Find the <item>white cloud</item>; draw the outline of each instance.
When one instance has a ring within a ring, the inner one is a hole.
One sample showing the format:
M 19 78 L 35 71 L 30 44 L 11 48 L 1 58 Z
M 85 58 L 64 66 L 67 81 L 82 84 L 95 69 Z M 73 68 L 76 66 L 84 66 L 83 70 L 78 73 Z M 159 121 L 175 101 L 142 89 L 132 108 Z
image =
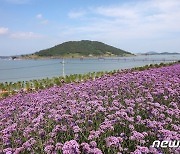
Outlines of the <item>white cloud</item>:
M 70 32 L 75 33 L 79 32 L 90 33 L 94 32 L 101 35 L 109 35 L 116 38 L 131 38 L 129 39 L 136 38 L 153 38 L 162 37 L 171 33 L 180 32 L 180 18 L 180 0 L 170 0 L 172 1 L 164 0 L 150 0 L 148 1 L 140 1 L 136 3 L 127 3 L 126 5 L 106 6 L 102 6 L 91 9 L 89 13 L 94 14 L 96 18 L 88 18 L 86 22 L 84 22 L 81 26 L 77 27 L 70 27 L 70 30 L 67 30 L 69 34 Z M 72 16 L 73 18 L 73 13 Z
M 45 25 L 48 24 L 48 20 L 46 19 L 44 19 L 43 15 L 40 13 L 36 15 L 36 17 L 39 21 L 40 23 Z
M 43 18 L 42 14 L 37 14 L 36 17 L 38 19 L 42 19 Z
M 116 7 L 100 7 L 96 8 L 96 13 L 100 14 L 104 16 L 113 17 L 125 18 L 130 19 L 137 18 L 138 16 L 137 12 L 136 11 L 136 10 L 129 8 L 122 7 L 118 7 L 114 6 Z
M 33 32 L 13 32 L 9 31 L 9 29 L 4 27 L 0 27 L 0 35 L 4 35 L 8 38 L 9 36 L 9 38 L 24 39 L 38 38 L 42 38 L 44 36 L 35 33 Z
M 65 38 L 69 37 L 73 38 L 88 39 L 103 41 L 110 44 L 117 44 L 122 46 L 126 44 L 126 49 L 127 48 L 135 49 L 136 48 L 140 49 L 140 47 L 150 47 L 151 41 L 153 49 L 153 44 L 158 46 L 154 46 L 155 49 L 166 48 L 170 50 L 176 48 L 180 48 L 180 45 L 178 45 L 177 41 L 173 43 L 171 40 L 180 40 L 179 34 L 180 32 L 180 15 L 180 0 L 148 0 L 146 1 L 142 1 L 130 2 L 123 4 L 119 5 L 103 6 L 95 7 L 90 9 L 86 12 L 89 18 L 83 18 L 84 22 L 82 22 L 81 26 L 71 26 L 67 27 L 61 34 Z M 127 44 L 128 44 L 127 42 L 130 42 L 134 45 L 130 48 Z M 166 43 L 165 44 L 159 40 L 164 40 L 164 42 L 171 42 L 170 45 Z M 73 13 L 68 17 L 77 17 Z M 126 42 L 124 44 L 120 43 L 119 44 L 116 42 Z M 81 14 L 77 15 L 77 16 L 81 17 Z M 144 45 L 145 43 L 150 45 Z M 169 47 L 173 46 L 173 48 Z M 140 43 L 143 42 L 143 44 Z
M 85 12 L 84 11 L 80 11 L 76 12 L 78 11 L 74 12 L 76 11 L 72 11 L 68 13 L 68 17 L 71 18 L 79 18 L 84 16 L 85 14 Z
M 7 34 L 9 30 L 9 29 L 4 27 L 0 27 L 0 35 Z
M 15 32 L 17 33 L 12 33 L 10 36 L 10 38 L 21 39 L 30 39 L 41 38 L 42 36 L 33 32 Z

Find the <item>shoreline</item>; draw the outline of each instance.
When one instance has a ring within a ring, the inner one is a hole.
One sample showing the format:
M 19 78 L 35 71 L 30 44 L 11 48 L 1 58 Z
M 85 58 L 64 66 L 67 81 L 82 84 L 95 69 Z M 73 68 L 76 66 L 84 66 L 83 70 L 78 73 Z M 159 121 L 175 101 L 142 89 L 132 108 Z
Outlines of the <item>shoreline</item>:
M 122 56 L 115 55 L 109 56 L 110 55 L 106 56 L 107 55 L 101 56 L 55 56 L 49 57 L 51 56 L 44 57 L 46 56 L 42 57 L 44 56 L 39 57 L 41 56 L 30 56 L 32 55 L 28 56 L 20 56 L 14 59 L 15 60 L 43 60 L 58 59 L 103 59 L 107 58 L 120 57 L 134 57 L 138 55 L 132 54 L 133 55 L 127 54 Z
M 107 71 L 91 72 L 83 74 L 74 74 L 63 77 L 64 76 L 55 76 L 51 78 L 36 79 L 32 80 L 15 82 L 10 82 L 0 83 L 0 87 L 4 87 L 6 89 L 0 89 L 0 99 L 4 98 L 3 97 L 2 95 L 5 95 L 5 97 L 14 95 L 23 89 L 24 90 L 27 92 L 31 92 L 44 89 L 47 89 L 54 86 L 60 86 L 64 84 L 73 83 L 77 83 L 89 80 L 94 80 L 98 78 L 100 78 L 105 75 L 112 75 L 116 73 L 124 73 L 136 71 L 142 71 L 154 68 L 166 67 L 178 64 L 180 63 L 180 61 L 176 61 L 178 62 L 163 63 L 157 64 L 152 64 L 136 67 L 131 68 L 129 69 L 115 70 Z M 20 86 L 19 90 L 18 88 L 13 89 L 13 84 L 17 86 L 16 87 Z M 48 82 L 53 84 L 50 86 L 51 85 L 46 85 Z M 37 84 L 37 83 L 41 83 L 42 84 Z M 7 89 L 10 88 L 9 90 Z M 47 79 L 47 83 L 46 81 Z M 43 82 L 45 83 L 42 83 Z M 36 87 L 37 86 L 39 87 Z

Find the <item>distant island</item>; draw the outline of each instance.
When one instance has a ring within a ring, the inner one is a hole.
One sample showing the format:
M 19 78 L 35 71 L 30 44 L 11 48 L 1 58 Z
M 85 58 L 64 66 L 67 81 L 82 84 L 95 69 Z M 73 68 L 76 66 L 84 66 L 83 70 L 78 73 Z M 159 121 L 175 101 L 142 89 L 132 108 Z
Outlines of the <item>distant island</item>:
M 143 55 L 175 55 L 180 54 L 180 53 L 174 52 L 170 53 L 172 52 L 161 52 L 149 51 L 150 52 L 142 53 L 140 54 Z
M 122 57 L 127 56 L 132 56 L 133 54 L 129 52 L 114 47 L 103 43 L 102 42 L 86 40 L 81 40 L 83 41 L 73 41 L 65 42 L 63 43 L 47 49 L 41 50 L 32 54 L 26 55 L 22 55 L 21 58 L 35 58 L 33 59 L 40 58 L 72 58 L 91 57 L 101 57 L 120 56 Z
M 9 59 L 7 60 L 12 60 L 20 58 L 22 56 L 17 55 L 15 56 L 0 56 L 0 59 L 7 59 L 5 60 Z
M 11 56 L 0 56 L 0 59 L 7 59 L 11 58 Z

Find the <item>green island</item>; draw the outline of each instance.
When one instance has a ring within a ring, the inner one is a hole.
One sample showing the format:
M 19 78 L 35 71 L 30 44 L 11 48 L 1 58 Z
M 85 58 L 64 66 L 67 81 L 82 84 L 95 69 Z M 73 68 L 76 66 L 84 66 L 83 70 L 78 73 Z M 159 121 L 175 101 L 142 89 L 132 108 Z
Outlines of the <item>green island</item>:
M 135 55 L 131 53 L 106 44 L 101 42 L 95 41 L 86 40 L 82 40 L 80 41 L 71 41 L 65 42 L 63 43 L 47 49 L 41 50 L 32 54 L 25 55 L 21 55 L 20 58 L 27 59 L 34 59 L 53 58 L 83 58 L 90 57 L 88 58 L 101 57 L 114 57 L 118 56 L 123 57 L 131 56 Z

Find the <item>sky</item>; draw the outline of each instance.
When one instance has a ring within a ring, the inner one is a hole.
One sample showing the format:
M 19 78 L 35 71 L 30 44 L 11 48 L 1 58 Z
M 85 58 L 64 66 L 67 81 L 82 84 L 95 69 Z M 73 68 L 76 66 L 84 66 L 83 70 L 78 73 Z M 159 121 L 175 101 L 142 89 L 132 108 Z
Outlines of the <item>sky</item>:
M 100 41 L 127 51 L 134 53 L 139 53 L 152 51 L 161 52 L 180 52 L 180 0 L 0 0 L 0 56 L 16 55 L 33 53 L 42 49 L 46 49 L 67 41 L 89 40 Z

